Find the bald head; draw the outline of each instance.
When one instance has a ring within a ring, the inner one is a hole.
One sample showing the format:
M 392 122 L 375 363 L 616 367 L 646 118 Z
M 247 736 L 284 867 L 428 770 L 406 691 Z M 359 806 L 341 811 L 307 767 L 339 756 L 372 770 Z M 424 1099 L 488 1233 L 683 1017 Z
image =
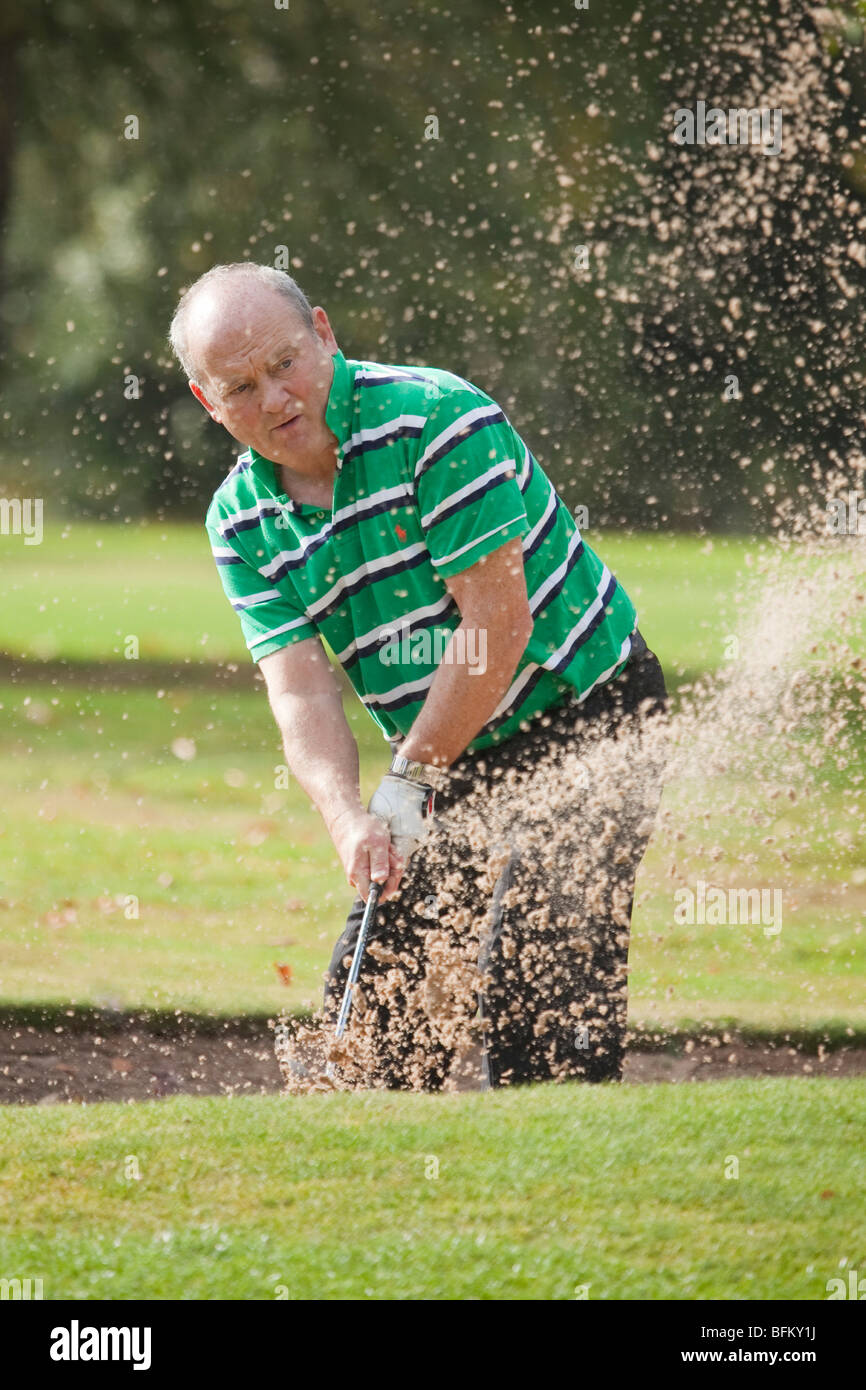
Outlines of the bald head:
M 239 346 L 254 337 L 256 321 L 264 305 L 276 295 L 280 295 L 300 329 L 315 333 L 312 305 L 291 276 L 274 268 L 246 262 L 215 266 L 199 278 L 182 296 L 172 320 L 169 337 L 172 349 L 190 381 L 200 381 L 207 376 L 206 363 L 215 344 L 225 342 L 228 332 L 237 337 Z

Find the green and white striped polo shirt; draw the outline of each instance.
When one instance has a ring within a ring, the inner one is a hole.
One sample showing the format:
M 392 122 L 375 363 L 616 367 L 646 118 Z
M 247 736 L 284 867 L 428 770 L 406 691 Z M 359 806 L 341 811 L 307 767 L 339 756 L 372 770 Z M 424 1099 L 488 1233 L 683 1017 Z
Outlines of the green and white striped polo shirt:
M 281 491 L 274 465 L 251 449 L 242 454 L 211 500 L 206 523 L 224 589 L 238 616 L 254 661 L 287 645 L 318 636 L 326 640 L 370 714 L 388 739 L 408 734 L 442 660 L 449 661 L 448 642 L 462 619 L 443 579 L 464 570 L 512 538 L 520 537 L 534 629 L 508 688 L 489 721 L 467 747 L 474 752 L 506 740 L 573 689 L 579 699 L 620 673 L 628 660 L 637 614 L 627 594 L 578 532 L 575 521 L 547 476 L 494 400 L 471 383 L 444 370 L 349 360 L 338 350 L 325 418 L 339 443 L 331 510 L 294 502 Z M 464 659 L 471 664 L 474 652 L 468 642 Z

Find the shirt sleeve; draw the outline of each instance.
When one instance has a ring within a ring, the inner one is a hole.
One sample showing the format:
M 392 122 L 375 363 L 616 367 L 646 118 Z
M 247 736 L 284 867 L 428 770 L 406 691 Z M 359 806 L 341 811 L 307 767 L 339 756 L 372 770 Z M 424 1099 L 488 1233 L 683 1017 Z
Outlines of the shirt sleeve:
M 529 531 L 529 524 L 518 479 L 521 472 L 521 444 L 499 406 L 482 392 L 474 392 L 468 387 L 445 392 L 433 407 L 420 437 L 414 477 L 415 495 L 423 531 L 434 567 L 444 577 L 459 573 L 505 543 Z
M 206 527 L 220 578 L 226 595 L 239 618 L 244 638 L 254 662 L 275 651 L 319 634 L 298 600 L 282 589 L 272 585 L 244 555 L 224 518 L 212 506 L 206 518 Z

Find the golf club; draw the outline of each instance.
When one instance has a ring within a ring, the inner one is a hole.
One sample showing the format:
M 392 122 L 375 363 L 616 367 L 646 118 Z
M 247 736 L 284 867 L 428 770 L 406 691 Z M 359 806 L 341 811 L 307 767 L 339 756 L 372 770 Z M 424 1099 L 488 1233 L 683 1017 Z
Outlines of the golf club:
M 383 884 L 373 882 L 371 886 L 359 931 L 335 1032 L 335 1040 L 339 1041 L 344 1034 L 352 1003 L 352 990 L 358 979 L 367 938 Z M 326 1076 L 333 1079 L 335 1067 L 333 1062 L 329 1062 L 326 1069 Z

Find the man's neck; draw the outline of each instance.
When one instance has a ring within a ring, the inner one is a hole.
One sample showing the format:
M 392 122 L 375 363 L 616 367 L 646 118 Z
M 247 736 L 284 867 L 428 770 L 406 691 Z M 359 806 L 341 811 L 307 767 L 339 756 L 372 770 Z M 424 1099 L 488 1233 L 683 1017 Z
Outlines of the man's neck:
M 314 473 L 301 472 L 289 468 L 285 465 L 274 464 L 275 476 L 280 489 L 296 502 L 330 506 L 332 502 L 334 481 L 336 474 L 336 460 L 331 456 L 330 468 Z

